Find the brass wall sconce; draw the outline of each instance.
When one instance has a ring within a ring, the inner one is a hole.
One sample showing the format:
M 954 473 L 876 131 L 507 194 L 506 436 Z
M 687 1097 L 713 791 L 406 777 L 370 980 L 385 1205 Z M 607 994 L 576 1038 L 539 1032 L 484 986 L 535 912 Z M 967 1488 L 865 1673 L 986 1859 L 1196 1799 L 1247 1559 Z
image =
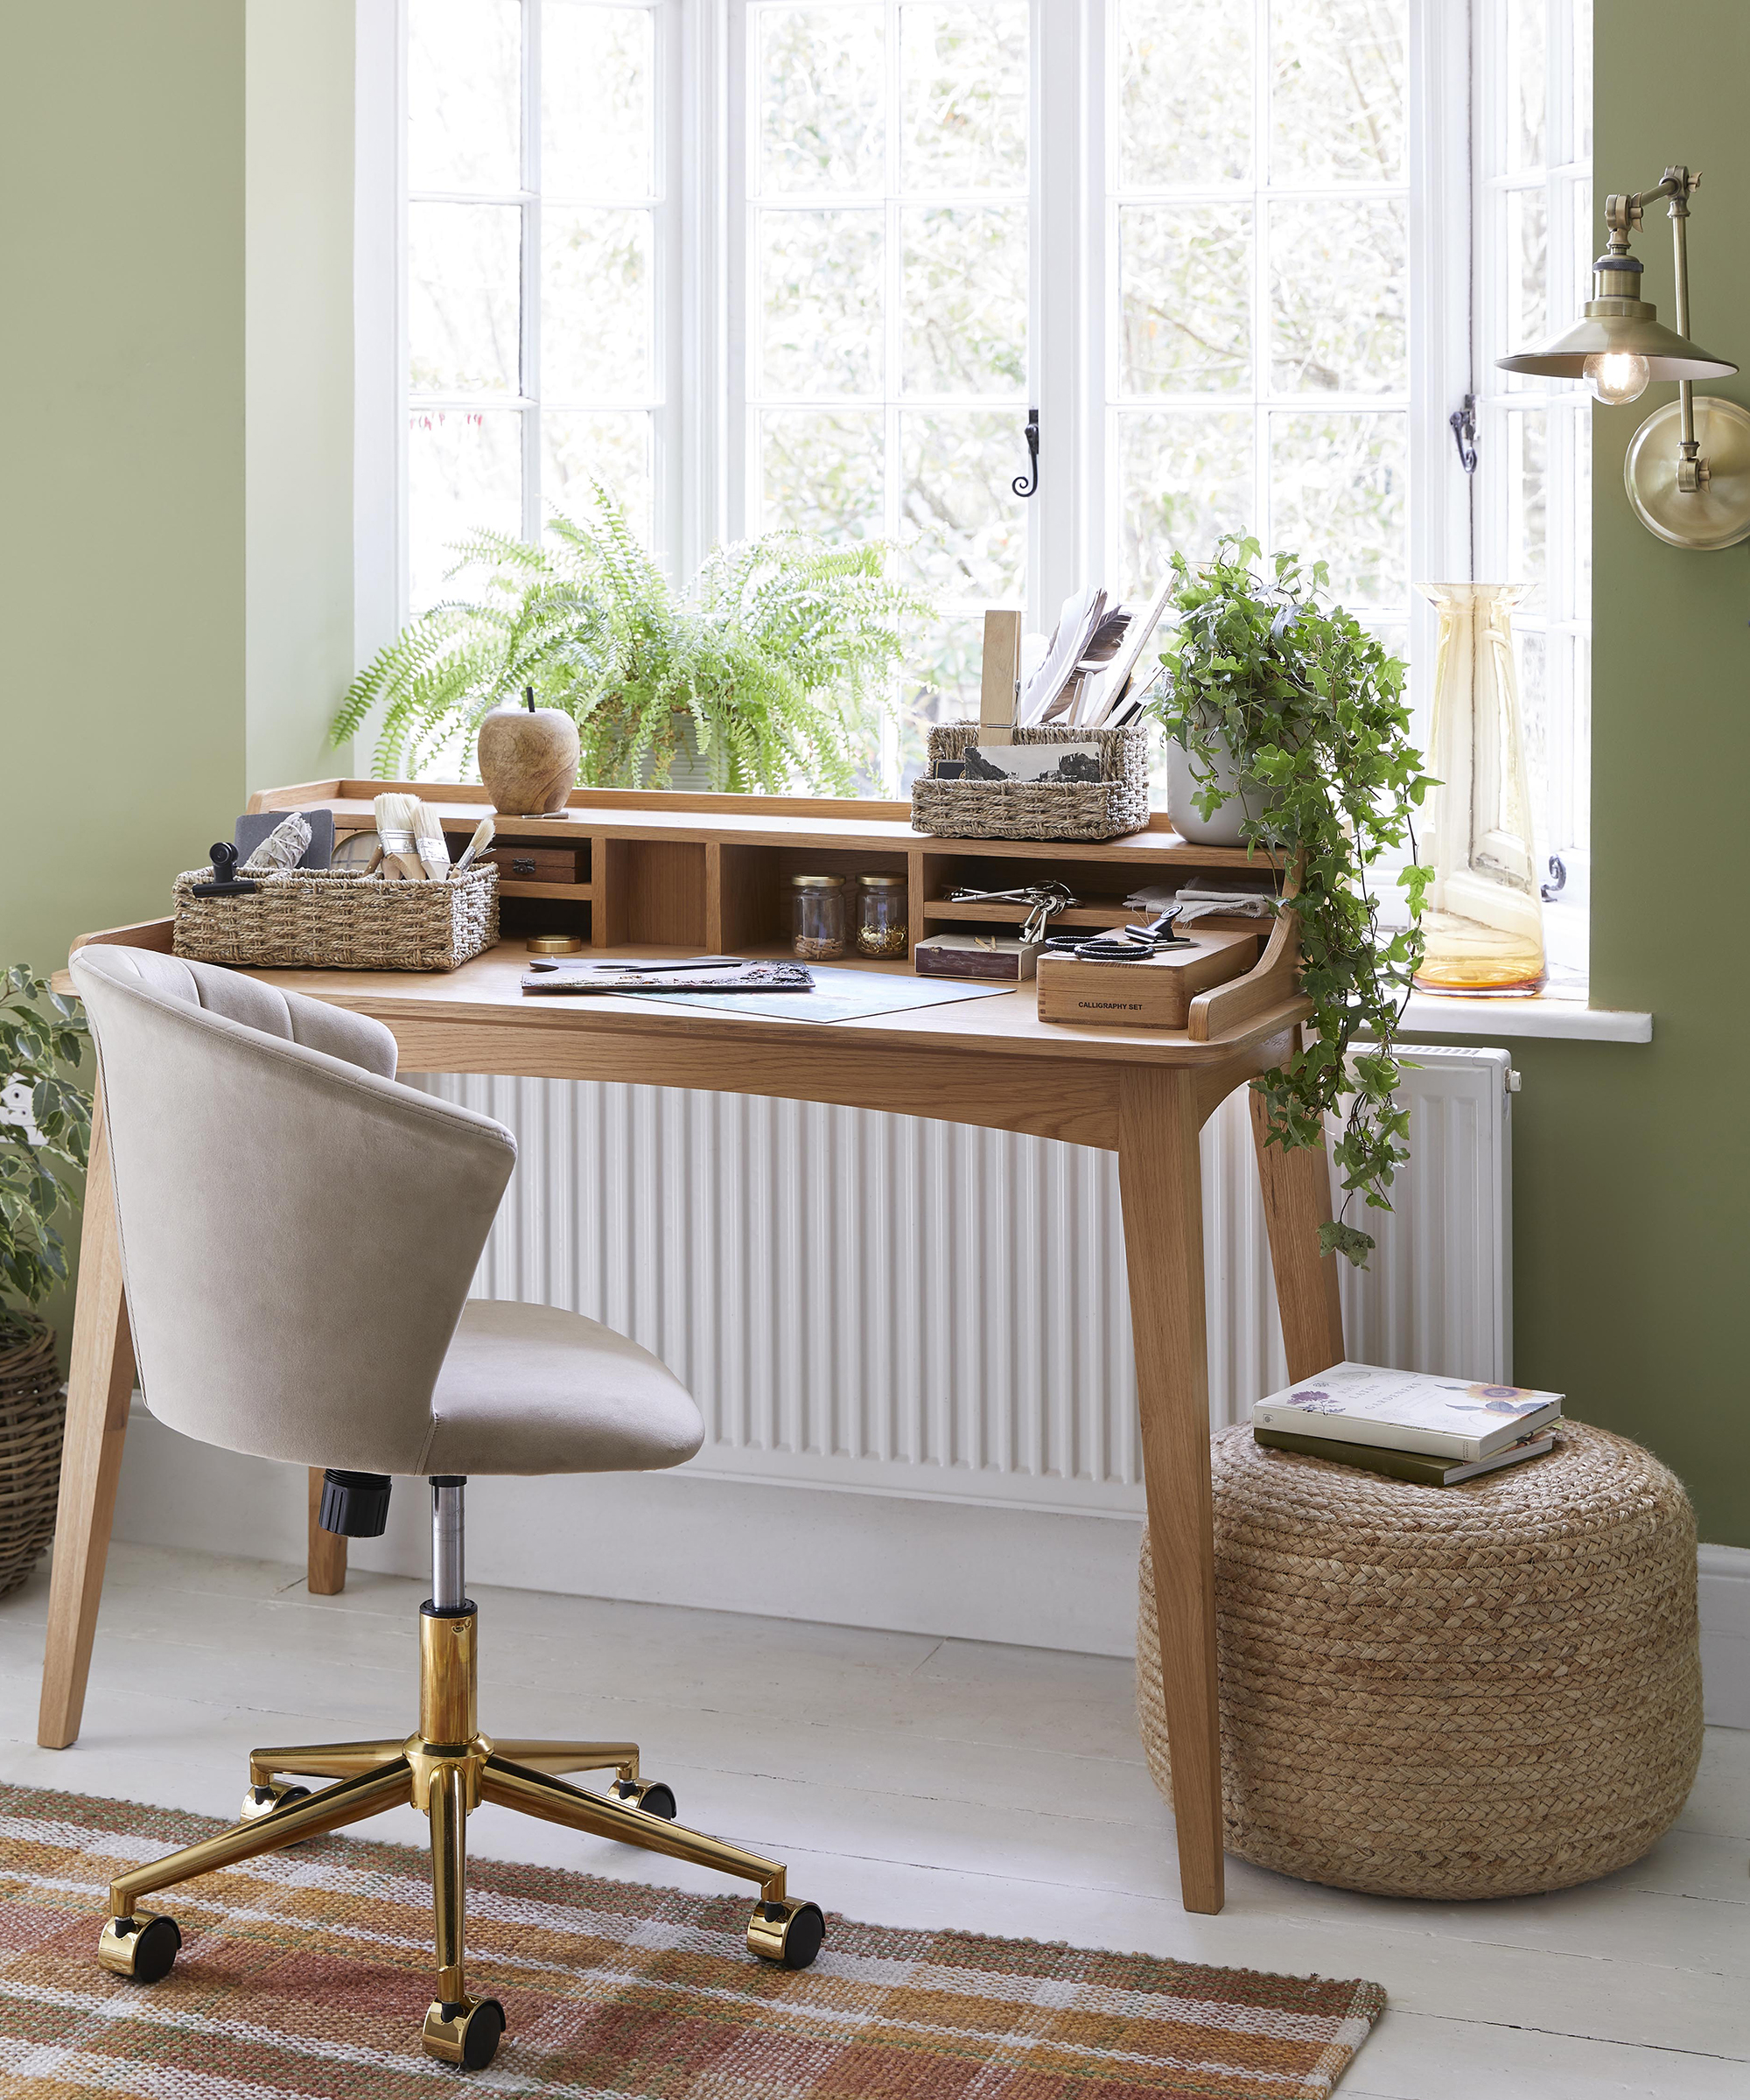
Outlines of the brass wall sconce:
M 1721 549 L 1750 537 L 1750 411 L 1719 397 L 1694 396 L 1694 381 L 1732 374 L 1739 366 L 1711 354 L 1689 339 L 1690 312 L 1686 231 L 1690 200 L 1702 178 L 1684 166 L 1674 166 L 1647 192 L 1609 195 L 1605 204 L 1609 247 L 1595 263 L 1594 290 L 1578 325 L 1536 349 L 1498 359 L 1501 369 L 1537 375 L 1584 379 L 1599 402 L 1617 406 L 1635 401 L 1653 380 L 1678 382 L 1679 400 L 1656 411 L 1637 430 L 1625 458 L 1624 480 L 1629 500 L 1645 527 L 1670 545 L 1698 550 Z M 1640 298 L 1642 264 L 1628 252 L 1629 237 L 1642 227 L 1645 204 L 1666 199 L 1673 231 L 1676 329 L 1659 325 L 1655 305 Z

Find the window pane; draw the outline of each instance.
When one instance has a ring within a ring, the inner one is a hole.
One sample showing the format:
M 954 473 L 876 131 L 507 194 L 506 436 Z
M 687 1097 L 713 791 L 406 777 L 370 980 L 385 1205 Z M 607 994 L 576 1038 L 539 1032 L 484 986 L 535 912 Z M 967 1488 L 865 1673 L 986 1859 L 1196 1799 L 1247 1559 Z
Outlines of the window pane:
M 545 0 L 542 32 L 542 179 L 546 195 L 592 200 L 648 197 L 654 191 L 654 18 L 648 10 L 575 4 L 575 0 Z
M 521 210 L 518 206 L 418 202 L 408 207 L 410 369 L 412 389 L 424 393 L 517 393 L 519 387 Z
M 1253 416 L 1250 410 L 1177 410 L 1123 412 L 1118 418 L 1118 463 L 1122 510 L 1122 593 L 1127 600 L 1147 597 L 1166 576 L 1175 550 L 1194 564 L 1208 556 L 1222 533 L 1254 530 Z
M 648 544 L 652 535 L 651 417 L 644 411 L 592 413 L 550 410 L 542 414 L 542 486 L 544 505 L 581 517 L 590 508 L 592 481 L 600 481 L 624 508 L 633 531 Z
M 1016 436 L 1013 415 L 973 412 L 906 415 L 901 417 L 902 485 L 900 494 L 900 537 L 903 566 L 911 577 L 949 599 L 1018 601 L 1025 592 L 1026 536 L 1026 508 L 1013 495 L 1010 484 L 1015 471 Z
M 1272 382 L 1278 391 L 1407 392 L 1407 247 L 1404 205 L 1397 200 L 1354 203 L 1335 210 L 1327 203 L 1275 203 L 1270 208 Z
M 884 529 L 884 418 L 879 411 L 850 410 L 834 412 L 771 411 L 760 417 L 762 529 L 787 528 L 815 533 L 826 539 L 858 539 L 879 536 Z
M 543 399 L 648 398 L 654 388 L 650 213 L 639 210 L 580 210 L 549 207 L 542 218 L 541 361 Z
M 1271 130 L 1270 167 L 1272 182 L 1398 182 L 1404 179 L 1404 145 L 1407 46 L 1407 0 L 1272 0 L 1270 10 Z
M 1025 187 L 1027 174 L 1028 17 L 1026 0 L 909 0 L 900 9 L 901 180 L 906 190 Z
M 900 696 L 899 775 L 903 793 L 928 764 L 927 733 L 933 724 L 975 720 L 978 718 L 983 655 L 983 613 L 935 619 L 914 640 L 906 654 Z
M 509 192 L 521 187 L 521 9 L 518 0 L 408 0 L 408 181 L 411 189 Z
M 456 560 L 448 546 L 471 531 L 487 528 L 514 534 L 521 532 L 521 416 L 517 411 L 416 410 L 410 416 L 408 457 L 411 610 L 417 614 L 450 592 L 444 578 Z
M 760 10 L 758 22 L 759 181 L 762 192 L 877 190 L 885 176 L 884 10 L 873 5 L 771 8 Z
M 1124 187 L 1208 186 L 1246 179 L 1251 174 L 1253 110 L 1252 9 L 1228 0 L 1121 0 L 1116 15 L 1119 47 L 1119 181 Z
M 1317 558 L 1327 562 L 1331 597 L 1351 609 L 1399 607 L 1408 598 L 1406 528 L 1406 416 L 1394 412 L 1278 413 L 1270 417 L 1271 550 L 1292 552 L 1309 566 Z
M 1028 223 L 1026 206 L 986 207 L 914 206 L 902 214 L 904 384 L 908 393 L 1024 395 L 1026 387 Z
M 1507 573 L 1502 580 L 1527 586 L 1523 606 L 1541 608 L 1545 603 L 1549 469 L 1546 413 L 1541 410 L 1513 411 L 1502 417 L 1506 442 L 1504 469 L 1508 491 L 1507 530 Z
M 766 211 L 758 215 L 760 374 L 756 387 L 765 396 L 870 395 L 880 392 L 884 365 L 882 326 L 884 231 L 879 211 Z
M 1500 207 L 1505 212 L 1505 269 L 1502 316 L 1504 340 L 1499 355 L 1539 342 L 1550 332 L 1547 279 L 1549 264 L 1548 209 L 1545 191 L 1541 187 L 1505 192 Z M 1510 390 L 1546 391 L 1554 382 L 1523 374 L 1502 374 Z
M 1120 388 L 1126 395 L 1172 392 L 1215 392 L 1250 388 L 1251 378 L 1250 280 L 1252 213 L 1249 206 L 1126 206 L 1119 211 L 1121 321 Z
M 1546 0 L 1505 0 L 1506 78 L 1506 135 L 1507 166 L 1513 170 L 1544 166 L 1546 156 Z

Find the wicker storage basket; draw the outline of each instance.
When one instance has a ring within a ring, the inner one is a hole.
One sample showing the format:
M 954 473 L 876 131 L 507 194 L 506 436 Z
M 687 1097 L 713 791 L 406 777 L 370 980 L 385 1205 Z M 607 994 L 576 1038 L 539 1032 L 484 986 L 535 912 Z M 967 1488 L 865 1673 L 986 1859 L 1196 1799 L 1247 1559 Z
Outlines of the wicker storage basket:
M 1012 732 L 1015 744 L 1091 742 L 1100 745 L 1102 778 L 1096 783 L 1040 784 L 917 779 L 912 787 L 913 829 L 948 837 L 1101 841 L 1144 830 L 1149 819 L 1146 731 L 1139 724 L 1116 729 L 1018 728 Z M 939 724 L 929 731 L 928 749 L 930 760 L 954 760 L 982 737 L 979 724 Z
M 261 877 L 255 895 L 202 898 L 193 895 L 195 886 L 211 879 L 207 869 L 184 873 L 175 881 L 173 952 L 187 959 L 233 965 L 389 970 L 452 970 L 498 942 L 498 868 L 490 863 L 444 881 L 388 880 L 345 871 L 297 870 Z
M 1498 1897 L 1558 1889 L 1600 1877 L 1639 1858 L 1675 1821 L 1693 1782 L 1702 1740 L 1695 1522 L 1680 1483 L 1647 1452 L 1609 1433 L 1568 1421 L 1557 1452 L 1452 1488 L 1424 1488 L 1256 1444 L 1247 1426 L 1219 1432 L 1212 1445 L 1226 1846 L 1242 1858 L 1296 1877 L 1374 1894 L 1442 1900 Z M 1144 1748 L 1158 1786 L 1170 1789 L 1152 1564 L 1144 1539 L 1138 1643 L 1138 1712 Z
M 65 1407 L 52 1332 L 32 1316 L 0 1313 L 0 1595 L 17 1588 L 28 1577 L 54 1531 L 60 1477 Z

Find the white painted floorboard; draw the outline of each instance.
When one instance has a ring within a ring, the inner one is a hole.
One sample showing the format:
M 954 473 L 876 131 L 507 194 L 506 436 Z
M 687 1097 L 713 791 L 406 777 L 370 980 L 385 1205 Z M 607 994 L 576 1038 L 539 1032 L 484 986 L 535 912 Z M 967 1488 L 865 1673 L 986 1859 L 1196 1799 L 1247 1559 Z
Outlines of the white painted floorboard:
M 1744 2100 L 1750 2092 L 1750 1732 L 1711 1729 L 1701 1776 L 1680 1824 L 1644 1861 L 1605 1882 L 1547 1897 L 1472 1905 L 1393 1902 L 1301 1884 L 1229 1860 L 1228 1908 L 1215 1919 L 1187 1916 L 1178 1905 L 1172 1818 L 1150 1783 L 1133 1721 L 1131 1666 L 1107 1658 L 528 1592 L 481 1589 L 481 1722 L 490 1733 L 633 1737 L 644 1746 L 646 1772 L 674 1785 L 684 1819 L 788 1860 L 792 1889 L 851 1915 L 898 1926 L 948 1925 L 1292 1972 L 1369 1977 L 1386 1985 L 1392 2006 L 1349 2072 L 1344 2100 Z M 34 1745 L 47 1576 L 0 1602 L 0 1779 L 233 1816 L 253 1744 L 400 1732 L 415 1718 L 415 1618 L 422 1585 L 356 1572 L 340 1599 L 310 1598 L 295 1568 L 121 1544 L 112 1550 L 82 1738 L 62 1754 Z M 485 1808 L 469 1824 L 475 1852 L 708 1888 L 718 1878 Z M 424 1824 L 410 1808 L 380 1819 L 370 1834 L 418 1844 Z

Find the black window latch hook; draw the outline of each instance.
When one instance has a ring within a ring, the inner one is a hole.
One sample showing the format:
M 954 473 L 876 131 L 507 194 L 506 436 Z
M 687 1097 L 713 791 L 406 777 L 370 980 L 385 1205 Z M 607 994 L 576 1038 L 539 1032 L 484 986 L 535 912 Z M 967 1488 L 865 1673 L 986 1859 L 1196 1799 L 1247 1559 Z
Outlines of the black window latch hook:
M 1474 474 L 1478 466 L 1477 433 L 1474 396 L 1468 394 L 1464 397 L 1461 408 L 1450 415 L 1448 420 L 1453 437 L 1462 470 L 1467 476 Z
M 1039 410 L 1032 407 L 1025 430 L 1025 436 L 1030 455 L 1030 476 L 1016 477 L 1012 483 L 1014 494 L 1022 499 L 1029 498 L 1037 493 L 1039 486 L 1038 466 L 1040 435 Z

